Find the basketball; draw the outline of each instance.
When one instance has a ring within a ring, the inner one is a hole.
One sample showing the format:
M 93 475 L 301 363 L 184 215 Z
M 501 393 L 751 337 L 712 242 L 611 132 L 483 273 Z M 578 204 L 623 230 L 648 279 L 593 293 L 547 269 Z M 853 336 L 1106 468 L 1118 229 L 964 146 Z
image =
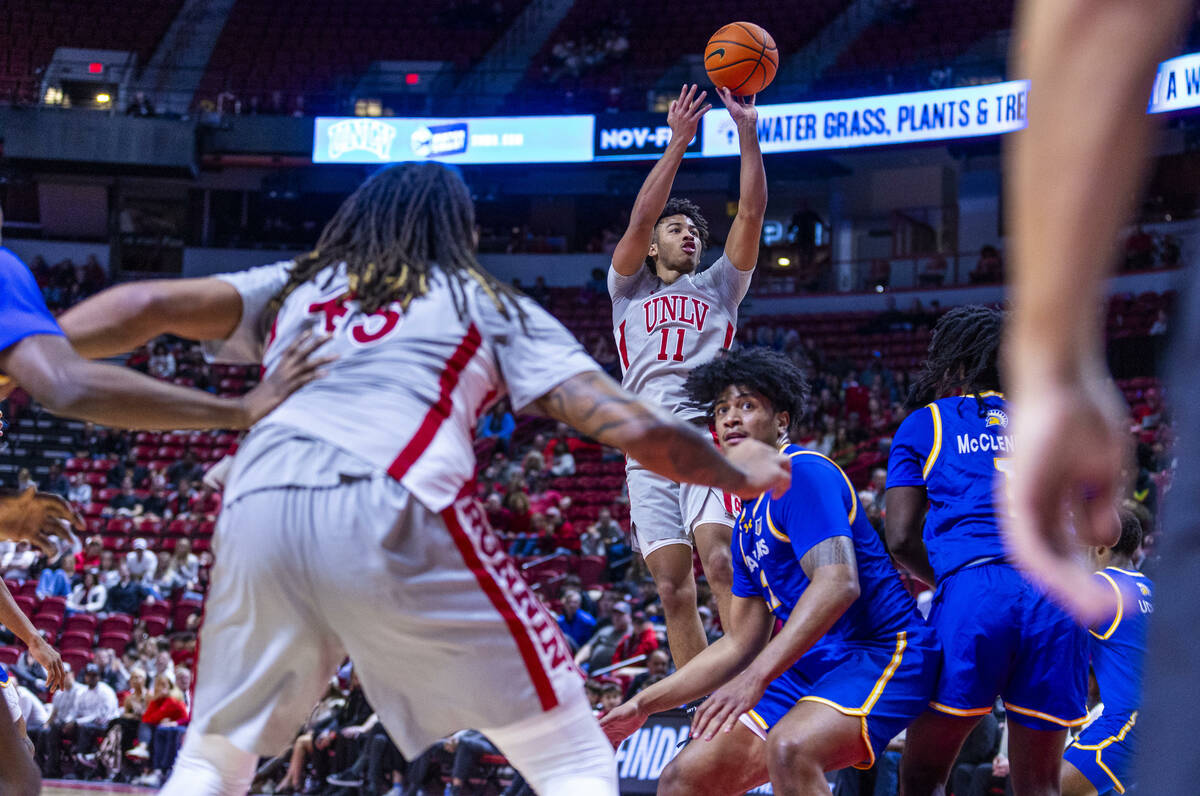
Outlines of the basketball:
M 728 88 L 733 94 L 741 96 L 752 95 L 762 91 L 774 80 L 778 66 L 778 51 L 774 40 L 768 32 L 758 25 L 748 22 L 733 22 L 716 31 L 707 43 L 704 55 L 704 64 L 710 78 L 716 86 Z

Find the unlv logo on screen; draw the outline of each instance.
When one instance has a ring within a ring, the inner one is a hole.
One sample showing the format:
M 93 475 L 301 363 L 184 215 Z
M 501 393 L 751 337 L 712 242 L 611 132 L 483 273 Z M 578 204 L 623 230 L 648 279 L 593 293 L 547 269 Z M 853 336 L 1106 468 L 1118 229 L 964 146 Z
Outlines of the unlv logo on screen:
M 396 130 L 386 122 L 372 119 L 350 119 L 331 124 L 328 129 L 329 144 L 328 149 L 330 159 L 336 159 L 351 151 L 364 151 L 373 155 L 381 161 L 386 162 L 390 160 L 391 149 L 396 135 Z

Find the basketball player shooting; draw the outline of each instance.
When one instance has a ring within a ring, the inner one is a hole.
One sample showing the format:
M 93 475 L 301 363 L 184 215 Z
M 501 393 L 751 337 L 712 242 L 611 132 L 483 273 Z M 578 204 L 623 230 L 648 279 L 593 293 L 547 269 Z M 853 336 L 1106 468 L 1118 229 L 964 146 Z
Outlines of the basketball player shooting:
M 705 434 L 615 385 L 554 318 L 483 271 L 475 256 L 475 215 L 468 189 L 456 172 L 434 162 L 393 166 L 374 175 L 346 200 L 323 231 L 315 250 L 294 260 L 215 278 L 134 283 L 109 289 L 68 312 L 61 321 L 77 347 L 95 357 L 130 348 L 163 332 L 210 339 L 209 354 L 222 362 L 262 363 L 270 375 L 286 342 L 319 328 L 332 336 L 329 375 L 298 392 L 244 440 L 234 462 L 215 534 L 220 553 L 211 577 L 190 730 L 164 795 L 245 794 L 258 758 L 288 743 L 345 655 L 352 658 L 370 701 L 405 757 L 411 760 L 438 738 L 467 726 L 485 732 L 541 796 L 616 796 L 614 755 L 590 710 L 567 643 L 490 528 L 470 489 L 476 466 L 472 433 L 480 416 L 506 393 L 518 409 L 529 407 L 627 452 L 673 481 L 706 483 L 744 496 L 790 484 L 788 460 L 763 443 L 725 459 Z
M 737 129 L 741 155 L 739 204 L 722 256 L 709 268 L 698 273 L 702 252 L 709 242 L 709 226 L 694 203 L 670 196 L 672 185 L 685 151 L 709 105 L 705 104 L 706 92 L 685 85 L 667 113 L 673 139 L 644 182 L 632 210 L 629 225 L 614 252 L 607 282 L 613 303 L 613 324 L 626 389 L 684 420 L 705 426 L 704 412 L 688 405 L 684 384 L 689 372 L 731 346 L 736 329 L 738 307 L 748 289 L 757 259 L 767 199 L 766 175 L 758 142 L 754 98 L 735 98 L 726 87 L 717 90 Z M 627 474 L 634 546 L 643 556 L 657 586 L 663 606 L 670 649 L 677 666 L 683 666 L 707 646 L 698 610 L 696 585 L 693 573 L 693 539 L 725 626 L 730 618 L 732 567 L 730 544 L 736 509 L 729 498 L 714 488 L 679 483 L 654 472 L 635 457 L 628 459 Z

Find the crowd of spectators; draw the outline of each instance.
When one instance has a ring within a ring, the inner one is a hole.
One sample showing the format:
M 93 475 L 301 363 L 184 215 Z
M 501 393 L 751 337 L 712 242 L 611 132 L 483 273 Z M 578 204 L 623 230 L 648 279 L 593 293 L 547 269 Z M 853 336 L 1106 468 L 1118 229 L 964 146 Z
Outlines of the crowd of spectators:
M 107 285 L 108 281 L 107 273 L 94 256 L 90 254 L 83 264 L 77 264 L 69 259 L 64 259 L 51 265 L 39 254 L 30 261 L 29 266 L 48 306 L 52 310 L 62 310 L 94 294 Z

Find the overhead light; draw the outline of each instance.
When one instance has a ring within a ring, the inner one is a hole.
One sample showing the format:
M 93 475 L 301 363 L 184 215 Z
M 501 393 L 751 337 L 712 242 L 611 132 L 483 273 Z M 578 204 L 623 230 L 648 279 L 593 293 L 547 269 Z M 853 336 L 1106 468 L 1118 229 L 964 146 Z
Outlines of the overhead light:
M 95 99 L 98 104 L 108 104 L 111 100 L 111 96 L 107 93 L 100 93 L 96 95 Z
M 791 260 L 786 257 L 779 257 L 776 262 L 778 267 L 787 267 L 791 265 Z

